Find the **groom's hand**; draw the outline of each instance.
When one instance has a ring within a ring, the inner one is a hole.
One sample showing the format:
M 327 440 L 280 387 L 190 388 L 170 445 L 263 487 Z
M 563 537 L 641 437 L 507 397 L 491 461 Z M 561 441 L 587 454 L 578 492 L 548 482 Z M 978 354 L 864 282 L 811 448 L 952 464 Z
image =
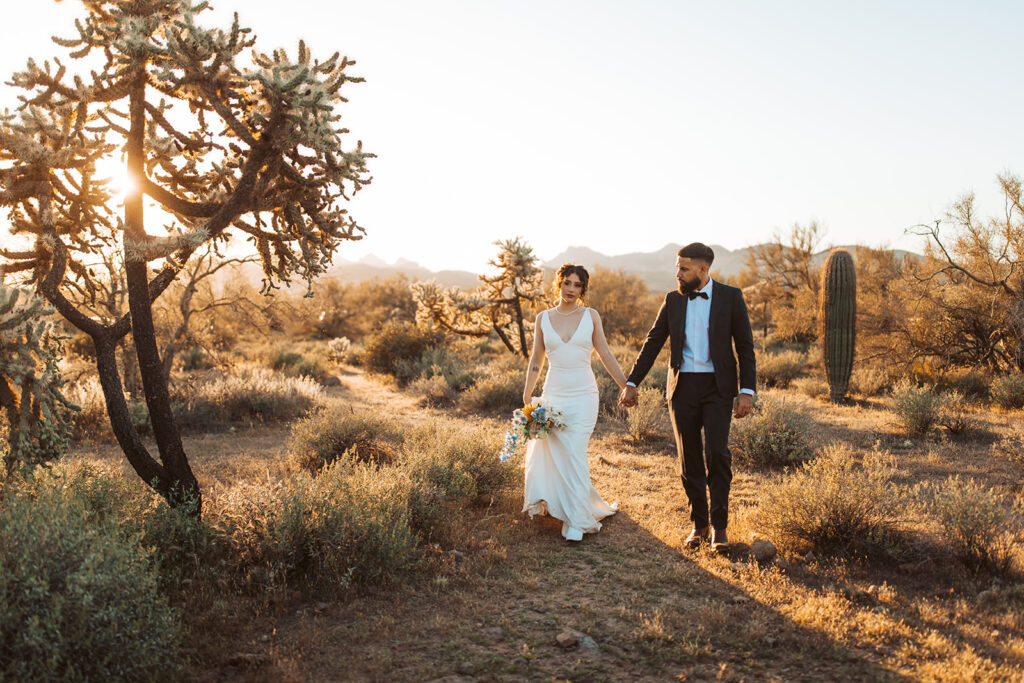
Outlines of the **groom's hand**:
M 636 387 L 627 385 L 620 391 L 619 401 L 619 405 L 626 408 L 635 407 L 638 403 L 638 393 Z
M 752 395 L 746 393 L 742 393 L 737 396 L 735 403 L 734 412 L 734 418 L 741 418 L 745 417 L 751 413 L 753 404 L 753 399 Z

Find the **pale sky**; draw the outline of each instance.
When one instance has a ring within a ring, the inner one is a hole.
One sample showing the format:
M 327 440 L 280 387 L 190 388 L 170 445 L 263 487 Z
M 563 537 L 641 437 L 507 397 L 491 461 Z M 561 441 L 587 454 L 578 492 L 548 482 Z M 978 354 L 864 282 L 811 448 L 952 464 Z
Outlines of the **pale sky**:
M 342 122 L 379 158 L 372 161 L 373 182 L 351 202 L 351 211 L 369 233 L 363 242 L 344 246 L 338 255 L 351 260 L 371 253 L 391 262 L 402 256 L 432 268 L 483 269 L 496 240 L 521 235 L 547 260 L 569 245 L 584 245 L 608 254 L 655 250 L 670 242 L 702 241 L 737 248 L 767 240 L 775 230 L 816 219 L 827 227 L 827 241 L 921 249 L 920 238 L 903 236 L 907 227 L 941 217 L 948 205 L 966 191 L 976 191 L 987 213 L 1001 210 L 994 177 L 1003 170 L 1024 174 L 1024 89 L 1019 87 L 1024 3 L 1007 1 L 725 2 L 562 0 L 287 0 L 215 0 L 206 24 L 239 12 L 242 23 L 254 29 L 261 50 L 293 46 L 301 36 L 320 57 L 338 50 L 359 62 L 352 70 L 368 82 L 349 87 Z M 40 59 L 64 53 L 47 39 L 52 34 L 70 35 L 80 3 L 20 2 L 18 21 L 6 23 L 0 50 L 0 75 L 19 70 L 30 55 Z M 12 90 L 4 86 L 0 106 L 14 105 Z

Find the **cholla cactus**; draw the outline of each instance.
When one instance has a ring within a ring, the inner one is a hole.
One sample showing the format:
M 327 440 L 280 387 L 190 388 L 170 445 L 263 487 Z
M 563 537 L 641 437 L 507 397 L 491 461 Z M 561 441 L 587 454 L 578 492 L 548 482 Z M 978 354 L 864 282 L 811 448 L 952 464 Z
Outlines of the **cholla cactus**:
M 537 259 L 531 248 L 519 239 L 495 242 L 501 248 L 497 257 L 488 263 L 498 269 L 497 274 L 480 276 L 481 286 L 472 292 L 465 292 L 457 288 L 443 288 L 436 281 L 416 282 L 411 285 L 413 297 L 417 304 L 417 323 L 463 336 L 486 337 L 495 332 L 510 352 L 525 356 L 529 354 L 527 340 L 532 324 L 523 314 L 523 302 L 535 302 L 542 298 L 542 271 L 537 265 Z
M 9 207 L 12 232 L 32 239 L 30 249 L 2 251 L 7 275 L 24 273 L 63 317 L 94 339 L 99 373 L 115 436 L 138 475 L 173 502 L 198 500 L 198 488 L 173 419 L 160 350 L 156 343 L 152 306 L 200 246 L 238 234 L 253 244 L 263 266 L 265 292 L 296 277 L 309 281 L 324 272 L 342 242 L 361 238 L 362 231 L 343 204 L 369 181 L 362 143 L 344 146 L 337 108 L 345 101 L 341 88 L 360 79 L 349 74 L 353 62 L 337 54 L 323 61 L 313 59 L 302 41 L 293 57 L 283 50 L 246 56 L 256 39 L 235 19 L 227 29 L 208 28 L 200 23 L 209 3 L 196 0 L 83 0 L 85 16 L 75 23 L 76 36 L 55 41 L 74 59 L 91 57 L 89 75 L 70 75 L 63 61 L 33 62 L 11 79 L 11 85 L 22 90 L 20 110 L 0 113 L 0 205 Z M 132 424 L 116 366 L 115 347 L 131 331 L 160 461 L 150 455 Z M 103 289 L 94 268 L 99 253 L 116 248 L 123 260 L 129 311 L 111 322 L 97 317 L 81 302 Z M 99 172 L 103 158 L 118 159 L 122 150 L 128 184 L 122 216 Z M 145 226 L 144 196 L 174 218 L 164 230 Z
M 61 350 L 61 341 L 49 316 L 52 312 L 42 299 L 0 284 L 0 415 L 7 420 L 8 439 L 3 460 L 7 475 L 16 469 L 29 470 L 37 464 L 57 458 L 66 450 L 70 435 L 69 426 L 57 415 L 60 409 L 76 409 L 60 392 L 62 381 L 57 364 Z

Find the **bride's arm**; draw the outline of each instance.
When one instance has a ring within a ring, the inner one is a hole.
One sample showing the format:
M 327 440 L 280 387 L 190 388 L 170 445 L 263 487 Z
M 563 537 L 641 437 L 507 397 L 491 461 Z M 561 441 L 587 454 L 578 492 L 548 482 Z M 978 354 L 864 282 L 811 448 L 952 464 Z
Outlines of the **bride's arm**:
M 626 384 L 627 379 L 618 362 L 609 347 L 605 335 L 600 317 L 596 310 L 590 309 L 594 324 L 593 340 L 593 345 L 599 356 L 603 365 L 608 372 L 619 387 L 623 388 Z
M 542 312 L 536 317 L 534 329 L 534 340 L 533 349 L 529 361 L 526 376 L 526 380 L 523 395 L 523 404 L 526 405 L 530 403 L 532 398 L 532 393 L 538 380 L 545 356 L 545 351 L 541 321 Z

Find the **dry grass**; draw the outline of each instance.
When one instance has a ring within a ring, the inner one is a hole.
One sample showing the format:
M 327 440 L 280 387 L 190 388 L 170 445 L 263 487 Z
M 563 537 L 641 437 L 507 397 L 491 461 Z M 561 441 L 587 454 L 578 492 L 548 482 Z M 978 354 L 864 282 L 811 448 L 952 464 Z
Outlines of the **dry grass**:
M 353 589 L 327 601 L 318 592 L 249 596 L 211 592 L 196 596 L 190 615 L 193 678 L 266 680 L 427 680 L 466 671 L 481 680 L 897 680 L 1009 680 L 1024 677 L 1024 597 L 1015 578 L 995 580 L 956 561 L 935 518 L 904 519 L 904 530 L 932 547 L 937 559 L 896 563 L 851 562 L 836 554 L 785 550 L 777 561 L 763 566 L 705 552 L 685 553 L 680 543 L 690 524 L 670 441 L 631 442 L 618 421 L 602 419 L 591 445 L 591 476 L 602 496 L 622 506 L 601 532 L 577 545 L 565 544 L 553 519 L 528 520 L 520 512 L 519 488 L 497 489 L 478 497 L 476 508 L 457 511 L 458 530 L 434 541 L 431 569 L 390 587 Z M 987 441 L 948 441 L 938 436 L 910 443 L 893 428 L 892 414 L 882 401 L 837 406 L 786 393 L 785 399 L 808 404 L 818 439 L 849 444 L 851 458 L 858 460 L 880 448 L 892 450 L 895 463 L 888 480 L 902 487 L 959 475 L 1020 500 L 1024 460 L 1014 459 L 1018 414 L 978 412 L 973 415 L 992 435 Z M 238 488 L 287 477 L 286 428 L 263 429 L 184 439 L 211 506 Z M 344 378 L 345 387 L 329 390 L 329 402 L 353 403 L 428 430 L 445 420 L 501 434 L 504 420 L 421 408 L 418 398 L 351 373 Z M 749 469 L 737 461 L 733 485 L 731 538 L 745 544 L 759 532 L 753 518 L 771 483 L 790 474 Z M 598 652 L 559 648 L 554 637 L 568 627 L 592 636 Z M 77 455 L 125 471 L 117 450 L 101 444 Z

